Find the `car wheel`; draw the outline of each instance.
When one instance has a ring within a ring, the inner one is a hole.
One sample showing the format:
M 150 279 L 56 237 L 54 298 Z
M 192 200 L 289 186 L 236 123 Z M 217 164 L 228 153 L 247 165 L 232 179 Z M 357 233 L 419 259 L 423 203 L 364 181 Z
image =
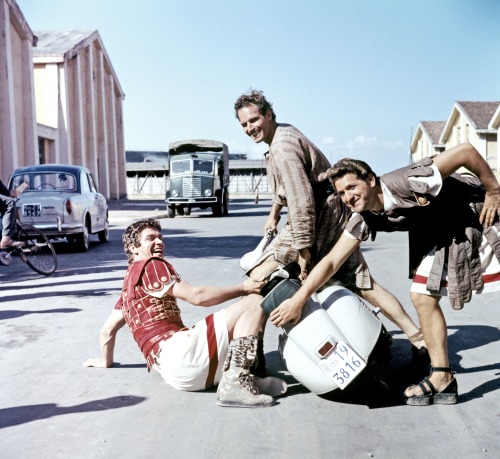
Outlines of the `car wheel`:
M 168 206 L 167 209 L 168 214 L 168 218 L 174 218 L 175 216 L 175 207 L 173 206 Z
M 76 235 L 76 243 L 77 247 L 80 252 L 86 252 L 89 248 L 89 233 L 88 224 L 84 224 L 83 232 Z
M 107 217 L 106 219 L 105 228 L 97 233 L 98 235 L 99 241 L 102 243 L 106 243 L 109 239 L 109 223 Z

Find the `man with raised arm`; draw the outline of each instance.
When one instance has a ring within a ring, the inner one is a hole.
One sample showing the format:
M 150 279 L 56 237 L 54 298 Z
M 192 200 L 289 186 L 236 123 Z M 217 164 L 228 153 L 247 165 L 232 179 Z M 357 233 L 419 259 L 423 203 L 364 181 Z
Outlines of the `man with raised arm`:
M 465 142 L 438 155 L 378 177 L 366 162 L 346 158 L 339 161 L 326 173 L 342 200 L 353 212 L 344 232 L 335 246 L 310 274 L 294 297 L 282 303 L 269 317 L 276 326 L 299 320 L 302 307 L 308 297 L 329 279 L 368 236 L 368 231 L 409 231 L 410 253 L 410 273 L 413 278 L 410 297 L 416 309 L 431 359 L 431 374 L 420 383 L 407 388 L 404 393 L 407 404 L 418 406 L 433 404 L 453 404 L 458 402 L 458 383 L 449 363 L 446 322 L 440 306 L 441 296 L 448 295 L 453 309 L 460 309 L 471 299 L 472 294 L 500 291 L 500 186 L 491 168 L 471 144 Z M 455 174 L 463 166 L 469 173 Z

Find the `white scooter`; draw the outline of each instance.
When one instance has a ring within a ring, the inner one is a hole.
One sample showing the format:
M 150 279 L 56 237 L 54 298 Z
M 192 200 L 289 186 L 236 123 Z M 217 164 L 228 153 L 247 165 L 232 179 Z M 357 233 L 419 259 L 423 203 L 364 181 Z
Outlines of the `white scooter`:
M 343 287 L 336 285 L 328 287 L 312 296 L 304 306 L 300 320 L 296 325 L 285 325 L 284 334 L 280 338 L 280 353 L 287 368 L 291 375 L 312 392 L 321 395 L 328 394 L 339 389 L 344 390 L 363 372 L 373 368 L 377 363 L 386 362 L 390 357 L 389 347 L 392 339 L 375 313 L 370 310 L 359 297 Z M 294 279 L 281 279 L 276 283 L 275 278 L 269 282 L 277 284 L 267 293 L 264 288 L 265 297 L 261 305 L 267 316 L 286 299 L 291 297 L 300 287 L 299 281 Z M 373 374 L 379 383 L 384 384 L 378 375 Z M 284 270 L 289 270 L 289 264 Z
M 280 337 L 279 352 L 290 374 L 312 392 L 321 395 L 342 391 L 363 373 L 371 372 L 372 380 L 377 381 L 382 387 L 387 388 L 378 371 L 380 365 L 389 362 L 391 355 L 389 347 L 393 340 L 377 316 L 378 308 L 371 311 L 360 298 L 349 290 L 339 285 L 332 285 L 313 295 L 303 307 L 301 318 L 296 325 L 287 325 L 283 327 L 284 332 Z M 261 306 L 267 316 L 285 300 L 291 297 L 300 288 L 299 275 L 301 270 L 297 263 L 290 263 L 284 267 L 279 268 L 268 276 L 269 280 L 261 292 L 264 297 Z M 240 266 L 247 272 L 258 264 L 272 239 L 272 233 L 268 232 L 255 249 L 241 257 Z

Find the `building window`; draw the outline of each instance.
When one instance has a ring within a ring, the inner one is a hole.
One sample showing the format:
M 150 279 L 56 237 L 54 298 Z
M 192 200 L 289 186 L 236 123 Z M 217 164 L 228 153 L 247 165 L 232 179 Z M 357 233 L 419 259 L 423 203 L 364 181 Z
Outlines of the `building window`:
M 38 144 L 39 160 L 39 164 L 45 164 L 47 163 L 46 159 L 45 143 L 45 139 L 42 137 L 38 137 Z

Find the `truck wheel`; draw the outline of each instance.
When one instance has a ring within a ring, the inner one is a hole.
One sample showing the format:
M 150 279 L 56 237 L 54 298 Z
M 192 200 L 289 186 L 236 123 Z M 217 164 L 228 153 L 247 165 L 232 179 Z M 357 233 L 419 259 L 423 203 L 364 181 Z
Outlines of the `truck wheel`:
M 184 209 L 184 208 L 179 206 L 179 207 L 176 208 L 177 213 L 179 216 L 183 216 L 185 214 Z
M 184 210 L 184 215 L 189 216 L 191 213 L 191 208 L 189 207 L 185 207 Z
M 212 205 L 212 210 L 213 216 L 217 217 L 221 217 L 223 214 L 223 205 L 222 200 L 219 196 L 216 204 Z
M 224 194 L 223 205 L 223 214 L 224 216 L 228 215 L 229 211 L 229 194 L 227 193 Z
M 174 218 L 175 216 L 175 207 L 173 206 L 167 206 L 168 217 L 170 218 Z

